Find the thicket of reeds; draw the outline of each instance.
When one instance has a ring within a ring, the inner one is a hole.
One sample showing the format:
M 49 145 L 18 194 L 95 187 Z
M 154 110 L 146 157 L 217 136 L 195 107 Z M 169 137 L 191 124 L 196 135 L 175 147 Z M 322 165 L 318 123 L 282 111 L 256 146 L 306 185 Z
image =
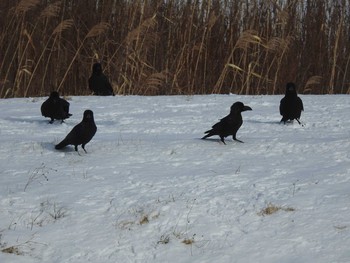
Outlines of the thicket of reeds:
M 226 93 L 249 94 L 276 94 L 284 92 L 286 82 L 292 81 L 297 84 L 299 93 L 325 94 L 350 93 L 350 2 L 345 0 L 136 0 L 0 0 L 0 97 L 45 96 L 55 89 L 66 95 L 89 95 L 87 80 L 91 73 L 92 64 L 97 61 L 101 62 L 105 73 L 109 76 L 116 94 L 156 95 Z

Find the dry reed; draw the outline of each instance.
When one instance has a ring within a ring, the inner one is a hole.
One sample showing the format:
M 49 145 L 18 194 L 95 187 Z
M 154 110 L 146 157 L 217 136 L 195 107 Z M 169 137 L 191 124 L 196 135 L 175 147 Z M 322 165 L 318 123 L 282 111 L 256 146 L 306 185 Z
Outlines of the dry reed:
M 87 84 L 92 64 L 97 61 L 101 62 L 117 94 L 160 95 L 226 93 L 251 94 L 278 94 L 284 92 L 285 82 L 294 81 L 301 87 L 299 93 L 329 94 L 350 93 L 350 47 L 348 43 L 350 32 L 350 5 L 348 1 L 315 0 L 271 0 L 267 1 L 217 0 L 189 1 L 185 0 L 87 1 L 83 0 L 69 1 L 20 0 L 22 1 L 0 1 L 0 98 L 48 95 L 54 88 L 64 94 L 77 95 L 89 95 Z

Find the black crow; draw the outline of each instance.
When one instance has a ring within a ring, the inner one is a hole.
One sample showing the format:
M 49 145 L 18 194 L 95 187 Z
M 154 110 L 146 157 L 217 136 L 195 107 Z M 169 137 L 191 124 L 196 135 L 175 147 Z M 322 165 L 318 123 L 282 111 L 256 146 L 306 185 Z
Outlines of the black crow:
M 241 102 L 235 102 L 231 107 L 230 113 L 225 117 L 220 120 L 221 121 L 212 126 L 212 129 L 204 132 L 208 134 L 206 135 L 201 139 L 205 139 L 214 135 L 218 135 L 223 143 L 226 144 L 224 140 L 224 138 L 230 135 L 234 136 L 233 137 L 233 140 L 244 143 L 236 138 L 236 134 L 238 130 L 241 126 L 243 122 L 241 112 L 249 110 L 252 110 L 252 108 L 248 106 L 246 106 Z
M 95 134 L 97 130 L 97 128 L 94 121 L 93 112 L 90 110 L 85 110 L 83 116 L 83 120 L 72 129 L 65 138 L 65 139 L 55 146 L 55 149 L 61 149 L 66 146 L 69 145 L 74 145 L 75 147 L 75 151 L 78 151 L 78 145 L 82 145 L 83 150 L 86 152 L 85 147 L 86 144 L 92 139 Z
M 102 71 L 102 67 L 100 63 L 94 63 L 92 69 L 92 74 L 88 80 L 89 84 L 89 89 L 94 92 L 92 93 L 95 95 L 99 95 L 103 96 L 114 95 L 113 89 L 106 75 L 104 75 Z
M 302 100 L 297 95 L 296 88 L 295 84 L 290 82 L 291 83 L 287 83 L 286 88 L 285 97 L 281 99 L 280 103 L 280 107 L 279 109 L 282 116 L 281 122 L 282 122 L 286 123 L 288 120 L 292 120 L 291 121 L 295 119 L 297 120 L 299 124 L 301 124 L 299 118 L 300 120 L 301 113 L 304 109 Z
M 59 93 L 57 91 L 53 91 L 45 102 L 42 103 L 41 108 L 41 112 L 44 117 L 48 117 L 51 118 L 50 122 L 48 123 L 53 123 L 55 119 L 59 120 L 64 121 L 64 119 L 69 118 L 72 114 L 69 113 L 69 106 L 70 104 L 65 100 L 59 97 Z

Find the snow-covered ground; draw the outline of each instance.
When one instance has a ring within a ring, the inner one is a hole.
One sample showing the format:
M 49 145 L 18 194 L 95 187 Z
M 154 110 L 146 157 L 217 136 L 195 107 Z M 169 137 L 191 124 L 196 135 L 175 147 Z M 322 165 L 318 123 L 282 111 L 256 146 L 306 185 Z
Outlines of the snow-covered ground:
M 47 98 L 27 98 L 0 100 L 0 250 L 0 262 L 48 262 L 52 263 L 119 262 L 269 262 L 283 263 L 300 262 L 350 262 L 350 95 L 301 95 L 305 109 L 301 117 L 304 127 L 294 123 L 285 125 L 279 124 L 280 116 L 278 111 L 280 96 L 207 95 L 203 96 L 168 96 L 152 97 L 130 96 L 102 97 L 70 97 L 72 117 L 61 124 L 57 121 L 51 125 L 40 115 L 40 105 Z M 244 122 L 236 137 L 246 143 L 235 142 L 228 138 L 226 146 L 216 137 L 200 140 L 206 130 L 228 113 L 234 101 L 241 101 L 254 109 L 243 113 Z M 86 145 L 87 154 L 80 149 L 80 156 L 71 146 L 60 152 L 53 148 L 82 118 L 83 111 L 88 108 L 93 110 L 98 131 L 92 141 Z

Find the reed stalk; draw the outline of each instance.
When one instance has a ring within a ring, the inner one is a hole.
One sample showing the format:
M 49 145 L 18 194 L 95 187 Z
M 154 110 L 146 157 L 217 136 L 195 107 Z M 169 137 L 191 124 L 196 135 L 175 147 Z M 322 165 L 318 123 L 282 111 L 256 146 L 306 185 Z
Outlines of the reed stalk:
M 283 94 L 286 82 L 292 81 L 302 88 L 299 92 L 322 94 L 350 93 L 350 76 L 349 72 L 350 56 L 349 36 L 350 32 L 350 5 L 349 1 L 315 0 L 302 1 L 298 0 L 202 0 L 167 0 L 103 1 L 93 0 L 57 1 L 22 0 L 18 1 L 0 1 L 0 98 L 28 96 L 46 96 L 54 89 L 68 95 L 89 95 L 87 84 L 93 62 L 101 62 L 117 94 L 158 95 L 226 93 L 249 94 Z

